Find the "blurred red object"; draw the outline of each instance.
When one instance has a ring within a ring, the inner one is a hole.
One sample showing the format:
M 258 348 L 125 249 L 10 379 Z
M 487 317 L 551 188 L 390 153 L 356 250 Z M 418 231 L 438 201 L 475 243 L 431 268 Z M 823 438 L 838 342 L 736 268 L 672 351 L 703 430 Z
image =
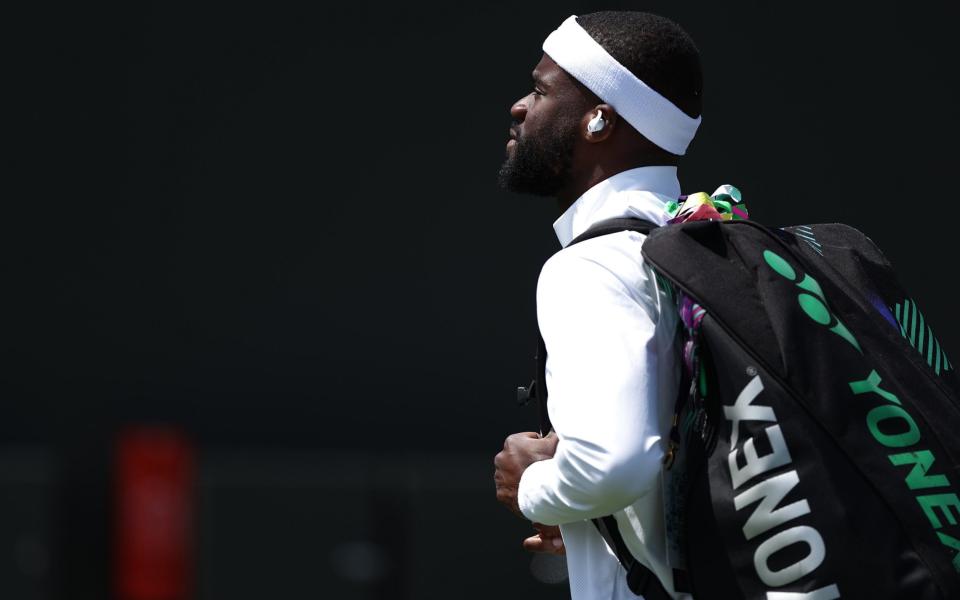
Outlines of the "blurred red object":
M 118 600 L 188 600 L 192 596 L 193 558 L 193 533 L 195 465 L 194 451 L 184 435 L 174 428 L 152 427 L 134 427 L 122 431 L 117 440 L 116 454 L 115 539 L 115 583 Z

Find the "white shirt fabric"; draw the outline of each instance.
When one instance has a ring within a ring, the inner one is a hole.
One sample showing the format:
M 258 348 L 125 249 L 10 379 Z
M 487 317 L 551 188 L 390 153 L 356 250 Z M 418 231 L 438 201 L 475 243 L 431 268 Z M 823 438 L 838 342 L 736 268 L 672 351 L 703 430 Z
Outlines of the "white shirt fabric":
M 680 374 L 676 308 L 640 254 L 645 235 L 626 231 L 595 238 L 567 247 L 571 240 L 599 221 L 619 217 L 639 217 L 661 225 L 669 218 L 663 207 L 681 195 L 675 167 L 640 167 L 622 172 L 588 189 L 553 225 L 563 248 L 544 264 L 537 286 L 537 317 L 547 350 L 546 376 L 549 415 L 559 440 L 554 458 L 534 463 L 524 472 L 519 485 L 519 508 L 533 522 L 559 526 L 565 543 L 572 600 L 618 600 L 638 598 L 626 586 L 625 572 L 589 519 L 613 514 L 631 554 L 653 571 L 675 599 L 690 596 L 673 592 L 671 570 L 667 562 L 661 471 Z

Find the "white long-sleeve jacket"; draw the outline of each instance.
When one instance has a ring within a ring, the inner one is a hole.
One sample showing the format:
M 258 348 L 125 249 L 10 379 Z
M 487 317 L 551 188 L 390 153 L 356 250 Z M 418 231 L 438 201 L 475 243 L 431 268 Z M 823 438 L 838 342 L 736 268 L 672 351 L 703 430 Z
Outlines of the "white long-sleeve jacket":
M 639 251 L 645 235 L 627 231 L 591 239 L 568 247 L 571 240 L 597 222 L 614 217 L 635 216 L 663 225 L 668 217 L 663 207 L 680 195 L 675 166 L 635 168 L 613 176 L 586 191 L 553 225 L 563 248 L 544 264 L 537 287 L 537 317 L 547 350 L 548 413 L 560 441 L 553 459 L 532 464 L 524 473 L 519 484 L 519 507 L 530 521 L 560 526 L 566 548 L 572 600 L 616 600 L 637 598 L 626 586 L 625 572 L 588 519 L 614 514 L 626 543 L 635 557 L 654 571 L 669 592 L 673 592 L 671 570 L 667 562 L 661 470 L 680 373 L 676 311 L 666 290 L 662 289 Z

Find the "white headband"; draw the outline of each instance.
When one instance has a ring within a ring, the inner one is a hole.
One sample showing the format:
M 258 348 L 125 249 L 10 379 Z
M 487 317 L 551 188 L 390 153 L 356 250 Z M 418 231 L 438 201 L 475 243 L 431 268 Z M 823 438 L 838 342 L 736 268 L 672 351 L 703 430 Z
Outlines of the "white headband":
M 701 117 L 691 118 L 669 101 L 638 78 L 606 52 L 577 22 L 574 14 L 566 19 L 559 28 L 552 32 L 543 43 L 543 49 L 558 65 L 583 84 L 605 102 L 614 107 L 619 114 L 639 132 L 656 145 L 676 155 L 683 155 L 700 125 Z

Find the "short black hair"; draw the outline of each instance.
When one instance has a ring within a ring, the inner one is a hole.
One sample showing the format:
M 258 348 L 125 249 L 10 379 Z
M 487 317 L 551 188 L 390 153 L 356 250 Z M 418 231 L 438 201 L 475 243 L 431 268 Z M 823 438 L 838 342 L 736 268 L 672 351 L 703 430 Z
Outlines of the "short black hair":
M 664 17 L 649 13 L 634 11 L 602 11 L 576 17 L 579 25 L 614 58 L 635 75 L 691 117 L 700 116 L 702 109 L 702 75 L 699 52 L 690 36 L 676 23 Z

